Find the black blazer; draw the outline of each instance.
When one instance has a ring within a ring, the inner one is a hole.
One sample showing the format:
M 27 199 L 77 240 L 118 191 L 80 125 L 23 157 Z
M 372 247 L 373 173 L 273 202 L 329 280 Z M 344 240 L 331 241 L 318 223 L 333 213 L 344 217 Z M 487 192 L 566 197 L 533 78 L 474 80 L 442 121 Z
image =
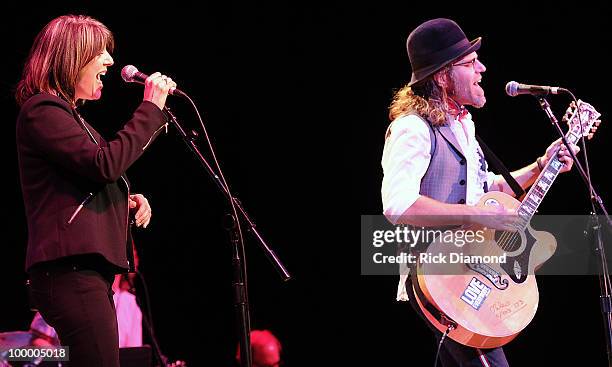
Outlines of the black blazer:
M 26 270 L 38 263 L 76 255 L 101 254 L 119 272 L 133 266 L 131 242 L 129 234 L 129 211 L 128 206 L 129 184 L 123 173 L 144 152 L 166 122 L 163 112 L 153 103 L 144 100 L 130 119 L 112 141 L 107 142 L 89 125 L 78 114 L 67 102 L 51 94 L 41 93 L 31 97 L 22 105 L 17 121 L 16 134 L 20 177 L 28 228 L 28 241 L 26 259 Z

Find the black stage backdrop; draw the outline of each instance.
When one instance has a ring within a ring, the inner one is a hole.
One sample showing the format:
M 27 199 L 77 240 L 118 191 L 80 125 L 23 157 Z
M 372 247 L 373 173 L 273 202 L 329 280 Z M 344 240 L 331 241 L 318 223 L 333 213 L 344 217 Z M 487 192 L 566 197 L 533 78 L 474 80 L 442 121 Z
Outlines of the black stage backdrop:
M 14 137 L 14 123 L 17 112 L 12 93 L 35 34 L 51 19 L 62 14 L 88 14 L 104 22 L 116 36 L 115 65 L 107 75 L 102 99 L 83 106 L 84 117 L 110 138 L 142 99 L 142 87 L 122 83 L 119 72 L 125 64 L 134 64 L 144 73 L 165 72 L 192 96 L 202 113 L 229 184 L 251 214 L 263 235 L 295 278 L 283 284 L 251 235 L 246 234 L 252 328 L 272 330 L 282 341 L 288 366 L 349 364 L 354 360 L 375 365 L 432 365 L 435 349 L 432 334 L 407 305 L 394 302 L 396 277 L 359 276 L 359 245 L 355 234 L 360 214 L 380 214 L 381 155 L 391 93 L 411 78 L 404 42 L 409 32 L 424 20 L 447 16 L 459 22 L 469 38 L 484 37 L 479 56 L 487 67 L 482 83 L 489 101 L 484 109 L 472 111 L 479 133 L 512 170 L 534 161 L 557 135 L 532 97 L 508 98 L 503 91 L 506 81 L 564 86 L 602 112 L 604 123 L 588 149 L 593 178 L 606 202 L 609 197 L 607 150 L 610 83 L 608 61 L 610 8 L 596 4 L 479 4 L 475 2 L 432 6 L 377 2 L 366 6 L 331 4 L 240 4 L 208 5 L 101 3 L 85 2 L 69 5 L 5 5 L 2 29 L 4 38 L 0 98 L 4 113 L 5 201 L 1 273 L 0 331 L 26 330 L 33 313 L 28 310 L 23 268 L 27 235 L 19 186 Z M 222 221 L 228 206 L 172 127 L 128 172 L 135 191 L 147 194 L 155 213 L 150 228 L 135 233 L 143 272 L 149 287 L 151 309 L 159 343 L 170 359 L 183 359 L 192 365 L 232 365 L 237 341 L 232 301 L 230 246 Z M 506 348 L 511 365 L 533 365 L 535 360 L 546 360 L 548 365 L 566 365 L 586 358 L 604 366 L 605 356 L 597 277 L 540 277 L 541 306 L 531 325 Z M 581 180 L 575 171 L 560 177 L 539 211 L 545 214 L 588 214 L 590 206 Z M 196 117 L 185 101 L 170 97 L 168 103 L 182 122 L 196 128 Z M 557 95 L 549 99 L 558 117 L 565 111 L 569 98 Z

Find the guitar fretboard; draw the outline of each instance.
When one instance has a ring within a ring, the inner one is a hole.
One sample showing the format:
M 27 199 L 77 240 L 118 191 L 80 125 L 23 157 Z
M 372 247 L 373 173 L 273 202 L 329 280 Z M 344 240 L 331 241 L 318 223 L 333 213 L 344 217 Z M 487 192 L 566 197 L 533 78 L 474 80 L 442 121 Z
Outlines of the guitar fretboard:
M 557 154 L 560 148 L 559 147 L 551 159 L 547 163 L 527 194 L 517 210 L 519 217 L 522 219 L 523 229 L 527 226 L 545 196 L 555 180 L 564 164 L 558 158 Z M 579 140 L 580 134 L 576 135 L 573 131 L 569 131 L 565 136 L 566 140 L 571 144 L 575 144 Z

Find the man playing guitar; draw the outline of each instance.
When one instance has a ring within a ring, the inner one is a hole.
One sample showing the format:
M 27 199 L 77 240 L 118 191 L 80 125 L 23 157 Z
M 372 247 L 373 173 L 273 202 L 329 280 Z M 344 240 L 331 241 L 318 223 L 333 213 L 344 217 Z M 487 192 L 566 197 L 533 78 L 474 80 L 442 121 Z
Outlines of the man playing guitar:
M 514 230 L 521 219 L 516 210 L 503 205 L 477 206 L 480 199 L 489 191 L 499 191 L 512 194 L 511 186 L 502 176 L 491 173 L 475 135 L 475 124 L 464 106 L 483 107 L 486 101 L 484 91 L 479 84 L 487 67 L 477 58 L 482 38 L 469 41 L 459 26 L 450 19 L 434 19 L 421 24 L 408 36 L 407 49 L 412 70 L 412 80 L 396 93 L 390 108 L 390 125 L 386 133 L 382 164 L 384 175 L 381 192 L 385 216 L 394 224 L 407 224 L 415 226 L 441 227 L 451 225 L 472 225 L 501 230 Z M 439 354 L 444 366 L 507 366 L 508 363 L 501 346 L 477 348 L 447 338 Z M 525 167 L 510 173 L 524 190 L 532 185 L 552 158 L 561 162 L 559 172 L 568 172 L 573 164 L 570 154 L 559 139 L 548 147 L 544 155 Z M 423 317 L 423 304 L 419 304 L 412 285 L 417 274 L 411 273 L 412 279 L 401 278 L 398 299 L 409 299 Z M 440 325 L 433 325 L 438 339 L 442 334 Z M 577 146 L 571 145 L 576 154 L 579 150 Z

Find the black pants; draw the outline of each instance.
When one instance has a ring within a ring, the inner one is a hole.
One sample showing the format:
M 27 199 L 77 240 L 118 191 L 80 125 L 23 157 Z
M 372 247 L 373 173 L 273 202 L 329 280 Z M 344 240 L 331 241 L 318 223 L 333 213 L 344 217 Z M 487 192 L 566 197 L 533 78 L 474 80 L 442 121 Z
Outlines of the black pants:
M 78 261 L 56 261 L 33 267 L 30 271 L 31 293 L 32 303 L 39 311 L 47 323 L 54 327 L 63 346 L 69 346 L 69 363 L 63 364 L 72 367 L 119 367 L 118 332 L 114 305 L 111 288 L 114 275 L 98 267 L 86 265 Z

